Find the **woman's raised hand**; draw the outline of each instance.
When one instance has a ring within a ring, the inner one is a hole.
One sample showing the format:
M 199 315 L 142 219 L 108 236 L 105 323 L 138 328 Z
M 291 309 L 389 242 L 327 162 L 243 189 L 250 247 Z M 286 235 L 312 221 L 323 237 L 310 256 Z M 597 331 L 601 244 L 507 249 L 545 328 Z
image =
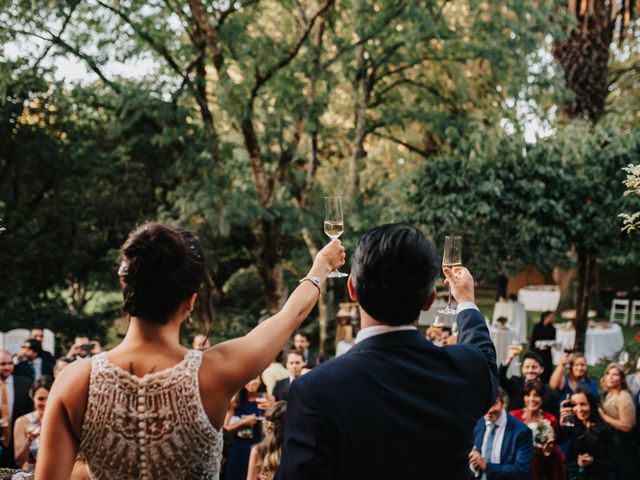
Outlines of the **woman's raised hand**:
M 334 239 L 321 249 L 316 256 L 312 267 L 313 273 L 316 273 L 316 269 L 319 269 L 318 273 L 325 275 L 332 271 L 337 269 L 344 265 L 346 256 L 345 249 L 339 239 Z

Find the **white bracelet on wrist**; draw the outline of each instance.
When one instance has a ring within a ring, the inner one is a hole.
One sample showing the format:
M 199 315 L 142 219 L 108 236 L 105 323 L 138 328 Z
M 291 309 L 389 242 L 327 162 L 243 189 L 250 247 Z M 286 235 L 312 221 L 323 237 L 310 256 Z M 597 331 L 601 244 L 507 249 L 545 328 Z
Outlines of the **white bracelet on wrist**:
M 299 284 L 305 281 L 308 281 L 312 283 L 317 288 L 320 295 L 321 295 L 321 282 L 320 277 L 308 275 L 299 280 Z

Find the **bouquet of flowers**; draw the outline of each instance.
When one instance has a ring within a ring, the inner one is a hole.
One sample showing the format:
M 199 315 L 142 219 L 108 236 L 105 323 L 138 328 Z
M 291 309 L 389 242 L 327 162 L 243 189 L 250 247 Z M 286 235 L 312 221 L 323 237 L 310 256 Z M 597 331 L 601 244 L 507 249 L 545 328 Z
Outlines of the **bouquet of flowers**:
M 537 448 L 543 449 L 549 442 L 554 440 L 555 436 L 554 430 L 550 423 L 547 419 L 543 418 L 534 425 L 532 429 L 534 443 L 534 447 Z

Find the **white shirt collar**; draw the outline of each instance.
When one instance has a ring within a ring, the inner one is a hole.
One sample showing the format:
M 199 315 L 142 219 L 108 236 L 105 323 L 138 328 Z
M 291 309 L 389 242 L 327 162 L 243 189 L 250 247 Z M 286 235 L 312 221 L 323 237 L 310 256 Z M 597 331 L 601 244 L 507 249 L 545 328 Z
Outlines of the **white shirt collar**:
M 355 343 L 356 344 L 368 338 L 379 335 L 393 332 L 411 330 L 417 330 L 416 326 L 412 325 L 391 326 L 389 325 L 375 325 L 368 327 L 364 328 L 359 331 L 356 336 Z

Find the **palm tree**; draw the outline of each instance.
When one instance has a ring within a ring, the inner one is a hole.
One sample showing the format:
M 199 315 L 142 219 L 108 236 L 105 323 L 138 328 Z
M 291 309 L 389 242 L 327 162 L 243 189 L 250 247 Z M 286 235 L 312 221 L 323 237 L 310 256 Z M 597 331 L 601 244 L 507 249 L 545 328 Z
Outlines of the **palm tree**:
M 610 51 L 615 37 L 622 44 L 629 33 L 633 34 L 633 23 L 639 2 L 635 0 L 566 0 L 567 13 L 572 21 L 567 36 L 554 44 L 553 55 L 564 71 L 566 86 L 574 93 L 574 98 L 563 105 L 563 112 L 569 120 L 580 119 L 587 119 L 594 125 L 601 119 L 605 112 L 605 103 L 609 90 L 609 65 Z M 577 289 L 577 312 L 574 325 L 576 329 L 576 348 L 583 351 L 587 322 L 587 317 L 595 276 L 597 252 L 593 252 L 581 245 L 576 245 L 578 282 Z
M 564 104 L 564 112 L 570 118 L 588 118 L 593 124 L 597 123 L 604 113 L 605 101 L 608 93 L 609 53 L 615 34 L 621 43 L 632 28 L 638 1 L 632 0 L 567 0 L 566 5 L 569 16 L 574 20 L 565 39 L 556 43 L 554 50 L 554 56 L 562 67 L 565 75 L 566 86 L 575 94 L 575 100 Z

